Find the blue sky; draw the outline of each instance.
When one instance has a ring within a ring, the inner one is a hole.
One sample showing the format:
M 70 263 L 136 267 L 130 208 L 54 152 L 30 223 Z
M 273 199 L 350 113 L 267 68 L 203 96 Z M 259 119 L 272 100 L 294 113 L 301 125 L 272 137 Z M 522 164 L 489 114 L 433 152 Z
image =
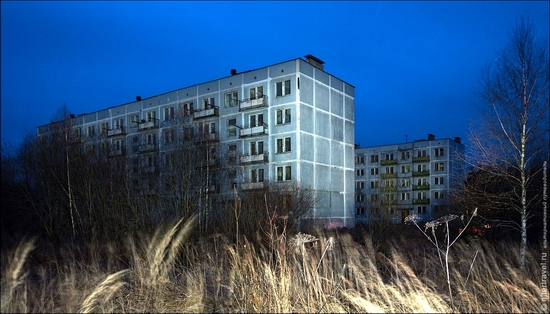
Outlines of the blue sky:
M 49 123 L 58 108 L 65 104 L 73 114 L 88 113 L 133 101 L 136 95 L 147 97 L 227 76 L 232 68 L 245 71 L 312 54 L 325 62 L 325 71 L 355 86 L 356 143 L 365 146 L 399 143 L 425 137 L 430 132 L 441 138 L 458 136 L 465 139 L 469 122 L 476 118 L 475 93 L 482 69 L 498 56 L 498 50 L 506 44 L 510 29 L 520 16 L 529 16 L 539 37 L 549 42 L 549 1 L 427 2 L 324 1 L 242 2 L 185 1 L 179 2 L 13 2 L 1 1 L 1 138 L 17 146 L 28 132 L 35 134 L 37 126 Z

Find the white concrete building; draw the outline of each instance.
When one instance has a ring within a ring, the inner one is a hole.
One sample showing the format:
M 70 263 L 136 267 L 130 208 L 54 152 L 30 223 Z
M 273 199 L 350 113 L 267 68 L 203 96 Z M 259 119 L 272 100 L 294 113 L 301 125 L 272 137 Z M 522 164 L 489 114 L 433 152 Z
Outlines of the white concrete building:
M 403 222 L 404 217 L 414 213 L 424 220 L 428 220 L 447 210 L 449 205 L 449 196 L 452 189 L 457 187 L 458 182 L 464 169 L 464 147 L 459 137 L 453 138 L 435 139 L 435 135 L 429 134 L 427 140 L 418 140 L 407 143 L 359 148 L 355 148 L 355 159 L 356 223 L 367 223 L 371 218 L 375 220 L 385 218 L 395 223 Z
M 81 114 L 70 119 L 75 142 L 89 146 L 102 145 L 111 157 L 128 158 L 131 166 L 129 171 L 134 173 L 134 190 L 154 194 L 161 193 L 163 173 L 169 175 L 171 160 L 185 157 L 171 154 L 173 144 L 179 138 L 184 138 L 198 145 L 205 142 L 216 143 L 216 149 L 212 149 L 212 154 L 216 154 L 216 162 L 223 163 L 232 158 L 236 161 L 238 173 L 229 178 L 213 178 L 206 183 L 204 188 L 219 195 L 231 195 L 235 187 L 241 191 L 262 188 L 266 182 L 277 184 L 295 182 L 302 188 L 315 191 L 318 201 L 308 217 L 303 217 L 301 222 L 326 227 L 354 227 L 355 188 L 354 157 L 354 86 L 324 71 L 323 62 L 310 54 L 304 59 L 299 58 L 253 70 L 243 72 L 231 71 L 229 76 L 146 98 L 137 97 L 132 102 L 86 114 Z M 54 123 L 38 127 L 38 136 L 48 134 Z

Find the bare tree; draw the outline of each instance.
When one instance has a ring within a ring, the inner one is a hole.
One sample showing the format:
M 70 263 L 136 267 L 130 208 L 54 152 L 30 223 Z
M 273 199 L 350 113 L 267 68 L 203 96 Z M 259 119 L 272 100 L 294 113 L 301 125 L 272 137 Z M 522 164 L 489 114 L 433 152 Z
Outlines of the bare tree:
M 471 183 L 481 183 L 467 186 L 466 194 L 481 196 L 495 207 L 519 213 L 519 222 L 514 223 L 516 228 L 521 232 L 520 265 L 521 269 L 525 269 L 525 253 L 527 242 L 527 232 L 529 220 L 533 215 L 532 208 L 538 199 L 537 195 L 528 195 L 534 177 L 542 168 L 535 168 L 536 162 L 547 149 L 548 137 L 549 79 L 549 67 L 546 43 L 539 41 L 535 35 L 532 25 L 525 19 L 520 19 L 511 31 L 508 44 L 500 52 L 497 58 L 487 69 L 483 76 L 480 96 L 481 120 L 470 129 L 471 152 L 469 156 L 475 177 L 471 177 Z

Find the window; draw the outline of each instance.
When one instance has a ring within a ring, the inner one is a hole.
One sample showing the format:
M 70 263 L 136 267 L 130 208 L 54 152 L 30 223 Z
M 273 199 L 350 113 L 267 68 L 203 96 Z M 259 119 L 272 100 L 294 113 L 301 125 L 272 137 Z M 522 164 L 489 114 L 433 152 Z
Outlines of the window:
M 228 129 L 227 132 L 227 137 L 236 137 L 236 133 L 237 133 L 235 128 L 231 128 L 233 129 Z
M 291 180 L 291 166 L 285 166 L 283 167 L 281 166 L 276 168 L 277 177 L 277 181 L 286 181 Z
M 238 92 L 235 91 L 235 92 L 226 93 L 225 96 L 225 107 L 232 107 L 237 106 L 239 102 L 238 99 Z
M 113 150 L 117 151 L 122 149 L 123 147 L 124 141 L 122 140 L 117 140 L 113 141 Z
M 410 199 L 410 195 L 409 192 L 402 192 L 401 195 L 401 200 L 408 200 Z
M 211 109 L 215 107 L 215 98 L 213 97 L 209 97 L 211 98 L 204 98 L 203 101 L 203 109 L 208 110 L 206 109 Z
M 263 98 L 263 86 L 259 86 L 257 87 L 251 88 L 249 92 L 249 97 L 251 100 L 259 98 Z
M 200 122 L 198 127 L 200 132 L 204 132 L 202 134 L 208 135 L 209 134 L 215 134 L 216 132 L 216 123 L 214 122 L 204 123 Z
M 356 210 L 356 215 L 359 216 L 364 216 L 365 214 L 365 208 L 363 207 L 357 207 Z
M 228 119 L 227 120 L 227 126 L 235 126 L 236 124 L 237 119 L 235 118 L 230 118 Z
M 379 200 L 379 195 L 377 194 L 371 194 L 371 202 L 375 202 Z
M 175 158 L 175 154 L 173 153 L 167 153 L 165 156 L 165 166 L 168 167 L 173 167 L 174 165 Z
M 234 153 L 232 154 L 236 153 L 237 147 L 237 145 L 235 144 L 229 144 L 227 147 L 227 149 L 229 153 Z
M 408 151 L 405 151 L 401 152 L 401 159 L 404 160 L 408 160 L 410 157 L 410 152 Z
M 291 138 L 289 137 L 285 137 L 287 138 L 281 138 L 277 139 L 277 153 L 281 153 L 290 152 L 291 150 Z
M 185 127 L 184 130 L 184 139 L 187 140 L 191 140 L 193 137 L 194 132 L 193 131 L 193 127 Z
M 102 122 L 100 125 L 100 133 L 103 134 L 107 134 L 107 133 L 109 129 L 109 123 L 107 122 Z
M 444 178 L 442 177 L 435 177 L 434 180 L 435 185 L 443 185 L 444 183 Z
M 422 200 L 423 200 L 427 199 L 426 192 L 418 192 L 417 195 L 417 199 Z
M 356 176 L 364 176 L 365 172 L 364 169 L 356 169 Z
M 394 187 L 395 182 L 393 181 L 395 180 L 385 180 L 385 187 Z
M 173 129 L 169 129 L 169 130 L 164 131 L 164 144 L 166 144 L 173 143 L 175 138 L 175 131 Z
M 426 212 L 426 206 L 418 206 L 417 211 L 418 214 L 425 214 Z
M 130 118 L 131 126 L 133 127 L 137 127 L 139 123 L 139 115 L 132 115 Z
M 442 163 L 435 163 L 434 168 L 435 166 L 435 171 L 443 171 L 444 169 L 444 163 L 440 162 Z
M 417 150 L 417 157 L 426 157 L 426 150 Z
M 145 121 L 150 122 L 154 122 L 156 119 L 156 112 L 154 111 L 150 111 L 146 113 L 146 118 L 147 120 Z
M 82 134 L 82 130 L 81 127 L 76 127 L 74 130 L 74 134 L 76 138 L 80 138 Z
M 253 155 L 259 155 L 264 154 L 263 141 L 258 141 L 260 142 L 251 142 L 250 145 L 250 154 Z
M 257 126 L 261 126 L 264 124 L 263 119 L 263 114 L 258 114 L 254 115 L 250 115 L 249 118 L 249 127 L 252 128 Z
M 276 96 L 278 97 L 287 95 L 291 93 L 290 84 L 290 80 L 284 80 L 286 81 L 277 82 L 276 85 Z
M 386 167 L 386 174 L 393 174 L 394 172 L 394 168 L 393 166 L 391 167 Z
M 444 199 L 444 192 L 442 191 L 435 191 L 434 194 L 434 198 L 437 199 Z
M 264 169 L 251 169 L 250 172 L 250 178 L 251 182 L 264 182 Z
M 410 165 L 402 165 L 401 168 L 401 173 L 409 173 L 410 171 Z
M 149 145 L 154 145 L 156 142 L 156 134 L 148 134 L 146 137 L 146 144 Z
M 402 179 L 401 182 L 401 187 L 409 187 L 410 185 L 410 179 Z
M 365 163 L 365 159 L 364 156 L 360 155 L 362 156 L 356 156 L 356 164 L 363 164 Z
M 357 181 L 356 184 L 356 189 L 364 189 L 365 187 L 365 182 L 363 181 Z
M 371 156 L 370 161 L 372 163 L 374 163 L 379 161 L 379 159 L 378 155 L 371 155 L 370 158 Z
M 377 181 L 371 181 L 371 188 L 375 189 L 379 187 L 379 182 Z
M 92 126 L 88 126 L 88 135 L 89 137 L 93 137 L 95 134 L 95 130 L 93 124 Z
M 428 185 L 427 180 L 426 178 L 419 178 L 417 181 L 417 185 L 421 186 L 425 186 Z
M 117 130 L 119 130 L 123 128 L 124 124 L 123 121 L 125 120 L 122 118 L 118 118 L 120 119 L 115 119 L 114 122 L 114 128 Z
M 371 168 L 370 171 L 371 175 L 378 175 L 379 173 L 379 169 L 377 168 Z
M 167 107 L 169 108 L 164 108 L 164 121 L 169 121 L 174 119 L 175 117 L 175 111 L 174 107 Z
M 356 194 L 356 202 L 364 202 L 364 198 L 365 198 L 363 194 Z
M 444 148 L 436 148 L 435 151 L 435 156 L 439 157 L 444 156 Z
M 193 114 L 193 102 L 185 102 L 183 105 L 183 110 L 184 116 L 191 116 L 189 115 Z
M 291 109 L 289 108 L 285 109 L 280 109 L 276 111 L 276 125 L 287 124 L 291 123 Z
M 147 159 L 147 165 L 150 169 L 150 167 L 155 167 L 156 163 L 157 156 L 148 156 Z
M 393 153 L 386 153 L 385 156 L 385 160 L 393 160 Z
M 417 166 L 417 170 L 418 172 L 425 171 L 426 171 L 426 164 L 420 164 Z

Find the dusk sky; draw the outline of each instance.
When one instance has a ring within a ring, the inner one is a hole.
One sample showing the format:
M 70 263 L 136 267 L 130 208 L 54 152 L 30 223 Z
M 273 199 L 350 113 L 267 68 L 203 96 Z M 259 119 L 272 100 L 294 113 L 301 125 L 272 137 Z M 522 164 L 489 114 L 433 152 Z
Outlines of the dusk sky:
M 230 69 L 251 70 L 311 54 L 325 62 L 325 71 L 355 86 L 355 142 L 363 146 L 393 144 L 423 138 L 430 132 L 438 138 L 466 137 L 468 124 L 477 116 L 473 105 L 481 71 L 498 57 L 498 52 L 506 43 L 511 28 L 521 16 L 530 18 L 538 35 L 548 43 L 549 33 L 549 1 L 461 2 L 344 2 L 287 1 L 281 2 L 188 2 L 13 2 L 1 1 L 1 138 L 17 146 L 28 132 L 36 135 L 36 126 L 48 124 L 59 107 L 66 105 L 73 114 L 89 113 L 133 101 L 137 95 L 146 98 L 181 88 L 229 76 Z

